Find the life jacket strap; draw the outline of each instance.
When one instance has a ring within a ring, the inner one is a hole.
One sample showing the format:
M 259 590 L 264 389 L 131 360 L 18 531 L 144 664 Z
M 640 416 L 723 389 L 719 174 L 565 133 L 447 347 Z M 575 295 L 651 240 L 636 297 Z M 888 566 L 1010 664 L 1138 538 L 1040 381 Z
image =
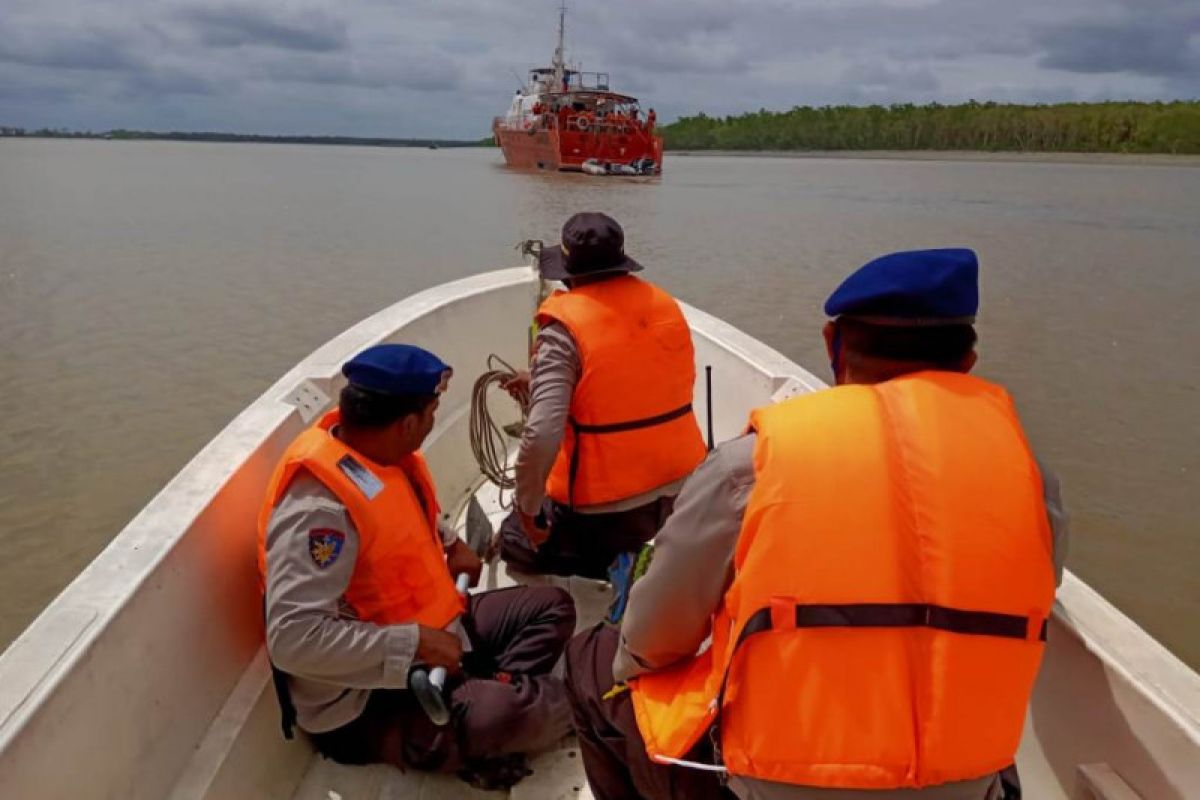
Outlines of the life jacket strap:
M 1027 640 L 1029 631 L 1034 630 L 1038 641 L 1046 642 L 1048 623 L 1047 619 L 982 611 L 965 610 L 930 604 L 846 604 L 824 605 L 794 604 L 793 617 L 780 623 L 780 610 L 777 602 L 752 614 L 738 635 L 737 646 L 750 636 L 765 631 L 796 628 L 847 627 L 924 627 L 965 635 L 982 635 Z
M 683 406 L 655 416 L 615 423 L 605 424 L 582 424 L 572 418 L 571 422 L 577 433 L 602 434 L 623 432 L 660 425 L 686 415 L 692 411 L 692 403 L 690 402 Z
M 568 506 L 574 508 L 574 489 L 579 466 L 580 434 L 607 434 L 623 432 L 656 426 L 684 416 L 692 411 L 692 403 L 690 402 L 680 407 L 656 416 L 608 424 L 582 424 L 573 418 L 569 418 L 569 423 L 576 434 L 569 465 L 568 490 Z
M 1046 642 L 1048 622 L 1047 618 L 957 609 L 931 604 L 789 604 L 784 598 L 777 598 L 750 616 L 734 643 L 732 656 L 750 636 L 763 632 L 804 628 L 838 627 L 842 628 L 871 627 L 889 628 L 902 627 L 926 627 L 964 635 L 984 635 L 1025 640 L 1030 639 L 1028 632 L 1038 630 L 1037 641 Z M 720 752 L 720 729 L 730 671 L 727 665 L 715 701 L 716 715 L 709 732 L 714 744 L 714 761 L 717 766 L 724 764 Z

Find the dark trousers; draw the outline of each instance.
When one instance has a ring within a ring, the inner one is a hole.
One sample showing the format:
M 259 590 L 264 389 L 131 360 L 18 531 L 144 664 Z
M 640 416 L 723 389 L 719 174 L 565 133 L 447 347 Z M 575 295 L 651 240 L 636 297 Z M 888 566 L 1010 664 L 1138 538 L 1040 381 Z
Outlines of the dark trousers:
M 545 500 L 543 511 L 550 528 L 549 539 L 537 548 L 533 548 L 526 537 L 518 514 L 514 512 L 500 525 L 501 556 L 508 566 L 527 574 L 575 575 L 602 580 L 607 579 L 607 569 L 620 553 L 637 551 L 656 534 L 673 509 L 674 496 L 666 496 L 630 510 L 606 513 L 585 514 L 550 499 Z
M 449 772 L 514 753 L 530 753 L 548 748 L 570 732 L 570 713 L 563 682 L 550 674 L 575 626 L 575 608 L 568 593 L 553 587 L 513 587 L 470 596 L 469 616 L 463 621 L 474 650 L 464 657 L 464 674 L 447 681 L 452 722 L 444 728 L 433 726 L 410 691 L 394 689 L 374 689 L 363 713 L 350 723 L 332 731 L 311 736 L 319 752 L 343 764 L 391 763 L 395 766 Z
M 614 685 L 612 665 L 619 639 L 619 629 L 601 624 L 574 637 L 566 648 L 567 681 L 574 722 L 588 780 L 596 800 L 713 800 L 734 797 L 721 784 L 716 773 L 654 763 L 647 756 L 643 739 L 637 727 L 629 691 L 624 691 L 608 699 L 603 697 Z M 687 760 L 712 764 L 711 746 L 706 737 L 687 755 Z

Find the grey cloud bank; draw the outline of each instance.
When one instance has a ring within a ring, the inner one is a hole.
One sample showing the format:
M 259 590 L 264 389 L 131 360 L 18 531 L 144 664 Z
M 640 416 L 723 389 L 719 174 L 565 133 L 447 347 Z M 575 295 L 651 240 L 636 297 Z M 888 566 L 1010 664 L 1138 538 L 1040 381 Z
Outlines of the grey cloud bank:
M 347 49 L 349 45 L 345 22 L 318 10 L 290 14 L 277 12 L 273 14 L 256 6 L 238 6 L 226 5 L 213 7 L 200 6 L 184 9 L 180 12 L 180 18 L 190 24 L 202 45 L 217 48 L 249 46 L 263 46 L 302 51 L 324 52 Z
M 492 116 L 503 110 L 516 82 L 512 73 L 549 60 L 556 24 L 554 1 L 360 0 L 356 2 L 264 0 L 5 0 L 0 7 L 0 124 L 100 129 L 122 127 L 298 134 L 475 138 L 487 134 Z M 611 0 L 603 4 L 577 2 L 568 15 L 568 55 L 585 68 L 610 71 L 615 85 L 637 93 L 665 119 L 701 111 L 713 114 L 830 103 L 957 102 L 969 99 L 1032 102 L 1067 100 L 1197 98 L 1200 94 L 1200 5 L 1193 0 L 1012 0 L 1005 4 L 979 0 Z

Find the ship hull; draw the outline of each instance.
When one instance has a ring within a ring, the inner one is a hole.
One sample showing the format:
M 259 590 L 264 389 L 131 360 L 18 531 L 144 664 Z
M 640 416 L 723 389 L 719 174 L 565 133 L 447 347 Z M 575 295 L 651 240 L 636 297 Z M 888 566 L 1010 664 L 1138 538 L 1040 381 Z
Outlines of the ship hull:
M 663 149 L 661 137 L 649 135 L 631 136 L 586 133 L 556 128 L 535 128 L 524 130 L 507 127 L 498 122 L 492 130 L 508 166 L 521 169 L 581 171 L 585 161 L 592 159 L 605 162 L 629 164 L 640 159 L 649 159 L 655 163 L 655 173 L 661 173 Z
M 507 164 L 511 167 L 523 169 L 534 169 L 557 170 L 562 168 L 559 147 L 558 131 L 552 129 L 523 131 L 504 128 L 498 125 L 494 130 L 496 141 L 501 149 Z

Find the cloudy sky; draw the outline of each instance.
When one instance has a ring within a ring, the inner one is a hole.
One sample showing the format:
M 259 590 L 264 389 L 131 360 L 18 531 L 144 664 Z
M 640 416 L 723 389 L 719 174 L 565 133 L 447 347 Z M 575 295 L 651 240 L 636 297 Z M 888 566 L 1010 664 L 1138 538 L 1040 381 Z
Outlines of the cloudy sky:
M 106 130 L 114 127 L 271 133 L 476 138 L 488 133 L 491 116 L 504 110 L 520 72 L 549 60 L 556 30 L 555 0 L 0 0 L 0 125 Z M 1199 98 L 1200 94 L 1200 0 L 572 0 L 568 18 L 568 57 L 585 69 L 610 71 L 614 86 L 638 95 L 664 119 L 700 111 L 717 114 L 802 105 L 983 100 L 1042 102 L 1066 100 Z

